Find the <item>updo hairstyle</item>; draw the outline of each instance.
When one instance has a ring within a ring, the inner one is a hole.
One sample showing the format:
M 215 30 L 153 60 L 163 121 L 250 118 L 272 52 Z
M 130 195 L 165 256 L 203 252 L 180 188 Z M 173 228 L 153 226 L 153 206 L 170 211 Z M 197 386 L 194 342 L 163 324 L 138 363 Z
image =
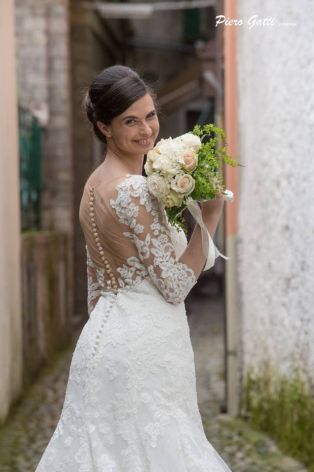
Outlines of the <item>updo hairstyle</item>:
M 155 102 L 155 95 L 153 91 L 135 71 L 128 67 L 121 65 L 115 65 L 105 69 L 99 73 L 91 84 L 87 92 L 84 100 L 84 104 L 88 119 L 92 123 L 94 133 L 102 142 L 106 143 L 106 138 L 97 125 L 97 120 L 109 126 L 112 119 L 121 114 L 135 102 L 144 96 L 149 93 Z

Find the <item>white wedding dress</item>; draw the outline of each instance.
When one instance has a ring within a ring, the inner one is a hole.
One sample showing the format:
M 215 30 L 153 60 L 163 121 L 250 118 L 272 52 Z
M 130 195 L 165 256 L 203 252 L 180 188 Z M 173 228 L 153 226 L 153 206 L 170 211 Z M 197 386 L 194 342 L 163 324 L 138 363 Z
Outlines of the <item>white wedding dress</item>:
M 197 401 L 194 358 L 184 300 L 196 281 L 194 273 L 188 266 L 178 260 L 187 245 L 185 234 L 169 225 L 164 211 L 149 193 L 145 177 L 138 175 L 128 175 L 106 184 L 101 165 L 90 177 L 85 186 L 80 209 L 80 219 L 86 241 L 87 257 L 89 318 L 82 331 L 73 354 L 62 413 L 53 435 L 37 467 L 35 472 L 232 472 L 205 436 Z

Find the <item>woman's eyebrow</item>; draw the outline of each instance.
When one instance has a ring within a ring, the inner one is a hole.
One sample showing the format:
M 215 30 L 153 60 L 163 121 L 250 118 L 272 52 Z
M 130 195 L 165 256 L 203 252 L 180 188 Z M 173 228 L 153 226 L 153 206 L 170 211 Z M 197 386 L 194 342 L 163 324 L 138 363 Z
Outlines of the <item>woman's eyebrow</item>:
M 123 120 L 128 119 L 136 119 L 140 118 L 138 116 L 130 115 L 128 116 L 123 117 Z M 151 114 L 151 113 L 156 111 L 157 110 L 153 109 L 151 111 L 147 113 L 146 117 Z

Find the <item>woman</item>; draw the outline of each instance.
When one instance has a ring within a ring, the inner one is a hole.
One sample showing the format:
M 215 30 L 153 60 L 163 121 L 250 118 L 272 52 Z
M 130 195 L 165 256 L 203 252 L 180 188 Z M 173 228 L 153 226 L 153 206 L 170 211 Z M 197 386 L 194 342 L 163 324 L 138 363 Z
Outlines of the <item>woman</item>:
M 40 472 L 219 472 L 231 471 L 205 437 L 197 402 L 194 359 L 185 309 L 184 300 L 204 268 L 206 260 L 201 249 L 201 231 L 197 224 L 188 244 L 183 232 L 179 233 L 168 224 L 165 211 L 148 192 L 146 178 L 141 175 L 144 156 L 153 146 L 160 130 L 153 93 L 135 71 L 123 66 L 113 66 L 101 72 L 90 86 L 85 103 L 87 115 L 92 124 L 96 136 L 106 143 L 106 153 L 104 161 L 89 177 L 84 188 L 79 215 L 86 242 L 88 281 L 88 309 L 90 317 L 82 330 L 73 355 L 63 409 L 59 422 L 36 470 Z M 222 214 L 223 199 L 219 198 L 202 205 L 202 216 L 212 237 Z

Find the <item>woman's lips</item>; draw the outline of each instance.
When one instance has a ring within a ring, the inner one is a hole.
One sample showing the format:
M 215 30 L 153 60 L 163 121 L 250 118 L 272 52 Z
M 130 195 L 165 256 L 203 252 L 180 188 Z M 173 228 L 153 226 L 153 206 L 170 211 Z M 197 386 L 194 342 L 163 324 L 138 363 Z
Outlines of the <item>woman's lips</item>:
M 133 140 L 138 144 L 139 144 L 143 146 L 148 146 L 152 145 L 153 141 L 152 138 L 147 138 L 149 139 Z

